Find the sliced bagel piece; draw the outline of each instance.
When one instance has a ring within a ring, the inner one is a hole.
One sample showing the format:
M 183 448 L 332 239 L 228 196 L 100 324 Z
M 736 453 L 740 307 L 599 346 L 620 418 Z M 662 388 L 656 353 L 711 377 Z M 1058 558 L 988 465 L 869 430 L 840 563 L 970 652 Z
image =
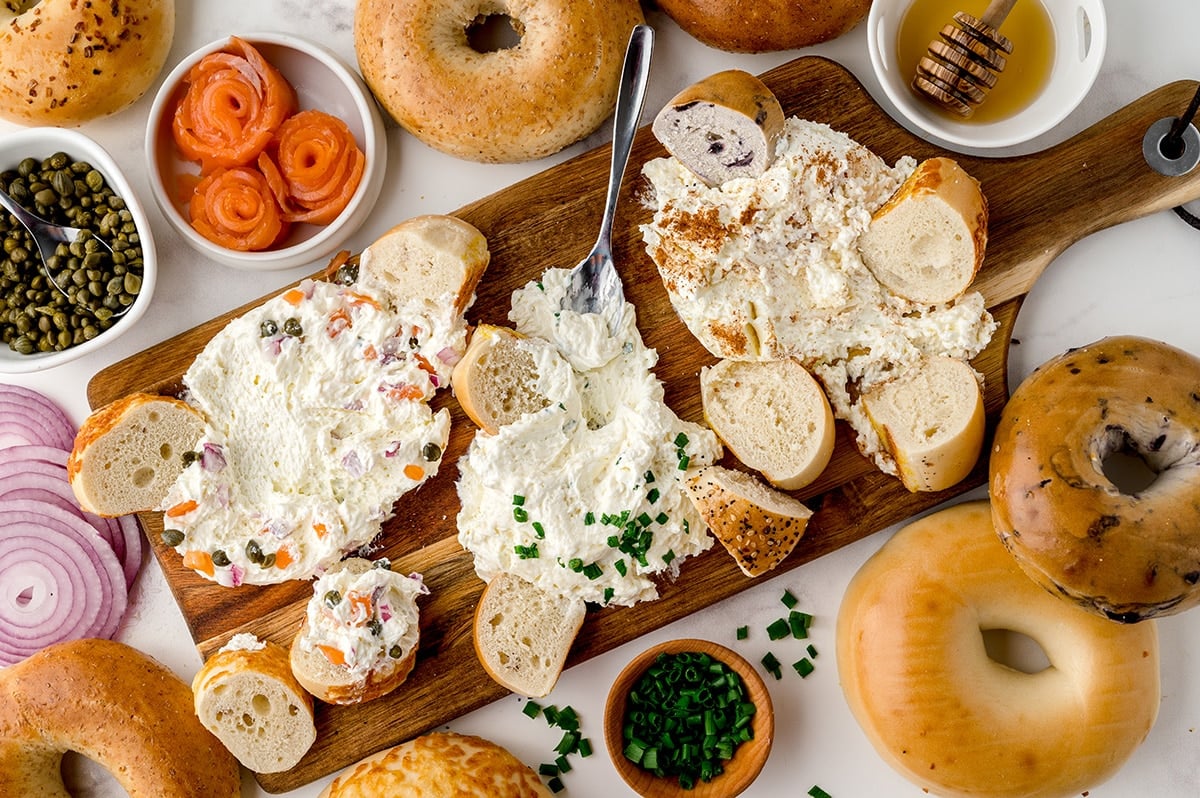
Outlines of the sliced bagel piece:
M 548 400 L 536 390 L 537 370 L 532 354 L 517 344 L 523 336 L 510 328 L 481 324 L 475 330 L 463 358 L 455 365 L 451 379 L 454 393 L 467 416 L 486 433 L 495 434 L 499 428 L 516 420 L 525 414 L 539 411 L 548 405 Z

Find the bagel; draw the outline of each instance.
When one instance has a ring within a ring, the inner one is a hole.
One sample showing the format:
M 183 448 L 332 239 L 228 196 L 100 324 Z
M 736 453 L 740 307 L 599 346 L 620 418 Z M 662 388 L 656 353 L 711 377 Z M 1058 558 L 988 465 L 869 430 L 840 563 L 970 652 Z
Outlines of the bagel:
M 0 116 L 16 124 L 73 126 L 120 111 L 140 98 L 159 74 L 172 44 L 175 24 L 175 0 L 108 0 L 102 3 L 80 3 L 73 0 L 18 0 L 0 5 L 0 69 L 6 78 L 0 83 Z
M 1082 794 L 1115 773 L 1147 736 L 1156 718 L 1160 696 L 1157 632 L 1155 624 L 1121 625 L 1080 610 L 1047 594 L 1022 574 L 995 535 L 987 501 L 959 504 L 910 524 L 889 540 L 851 579 L 838 614 L 836 638 L 838 672 L 850 710 L 881 757 L 898 772 L 933 795 L 981 798 L 1044 798 Z M 1028 636 L 1041 645 L 1050 666 L 1030 674 L 990 659 L 982 632 L 1001 629 Z
M 871 0 L 659 0 L 657 5 L 687 33 L 708 46 L 727 51 L 757 53 L 804 47 L 833 39 L 849 31 L 865 18 L 870 8 Z
M 995 528 L 1024 571 L 1037 583 L 1089 610 L 1126 623 L 1177 613 L 1200 603 L 1200 433 L 1200 359 L 1164 343 L 1129 336 L 1110 337 L 1066 353 L 1043 364 L 1018 387 L 1003 410 L 993 442 L 989 473 Z M 1105 462 L 1118 453 L 1140 458 L 1156 476 L 1148 487 L 1125 492 L 1105 475 Z
M 190 687 L 157 661 L 125 644 L 101 639 L 82 639 L 53 645 L 0 672 L 0 796 L 67 796 L 59 765 L 65 752 L 74 751 L 105 767 L 131 798 L 236 798 L 242 794 L 238 762 L 196 718 Z
M 628 38 L 634 26 L 645 21 L 638 0 L 358 0 L 354 13 L 355 54 L 365 81 L 388 113 L 404 128 L 431 147 L 457 157 L 482 162 L 520 162 L 547 156 L 590 134 L 612 113 Z M 481 53 L 470 44 L 469 33 L 474 26 L 496 16 L 506 17 L 521 40 L 514 46 Z

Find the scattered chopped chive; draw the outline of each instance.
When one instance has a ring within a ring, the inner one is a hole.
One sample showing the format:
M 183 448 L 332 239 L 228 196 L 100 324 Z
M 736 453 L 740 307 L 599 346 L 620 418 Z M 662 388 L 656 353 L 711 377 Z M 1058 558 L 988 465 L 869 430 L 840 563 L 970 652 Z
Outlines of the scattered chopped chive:
M 651 489 L 647 494 L 647 498 L 648 502 L 652 504 L 657 502 L 660 497 L 660 492 L 656 489 Z
M 808 637 L 808 628 L 812 620 L 812 616 L 806 613 L 800 612 L 794 610 L 789 613 L 788 622 L 788 627 L 793 637 L 797 639 L 804 639 Z
M 577 573 L 581 572 L 583 569 L 583 561 L 579 558 L 571 558 L 567 564 L 569 569 Z
M 556 777 L 550 778 L 547 783 L 547 787 L 552 793 L 556 794 L 560 792 L 564 789 L 564 785 L 560 778 Z
M 582 572 L 584 576 L 593 581 L 603 575 L 603 569 L 598 563 L 591 563 L 583 568 Z
M 528 512 L 520 506 L 515 506 L 513 509 L 513 517 L 519 524 L 528 521 Z
M 589 510 L 585 515 L 584 524 L 589 526 L 594 524 L 596 519 L 594 513 Z
M 812 798 L 832 798 L 832 796 L 817 785 L 815 785 L 806 793 Z
M 517 494 L 512 497 L 512 504 L 515 506 L 522 506 L 525 501 L 525 496 Z
M 557 707 L 553 705 L 551 705 L 544 708 L 543 715 L 548 725 L 552 726 L 556 725 L 559 711 Z
M 539 522 L 533 522 L 532 526 L 538 538 L 543 539 L 545 536 L 545 531 L 543 525 Z
M 615 591 L 613 587 L 609 586 L 604 589 L 603 596 L 603 603 L 607 605 L 612 599 L 614 595 Z
M 620 540 L 619 536 L 615 535 L 610 535 L 606 540 L 606 544 L 611 548 L 618 548 L 620 544 Z
M 670 519 L 668 515 L 664 512 L 660 512 L 658 516 L 654 520 L 660 525 L 666 525 Z
M 749 629 L 748 626 L 739 626 L 736 631 L 736 636 L 738 640 L 744 640 L 748 638 Z
M 814 645 L 809 644 L 806 649 L 807 652 L 810 658 L 817 658 L 817 650 Z
M 627 575 L 627 568 L 626 564 L 624 560 L 617 560 L 614 564 L 615 570 L 623 577 Z
M 774 676 L 778 681 L 782 676 L 781 663 L 770 651 L 762 658 L 761 663 L 766 670 Z
M 536 718 L 541 710 L 541 705 L 533 701 L 527 701 L 525 705 L 522 709 L 523 714 L 530 718 Z
M 586 758 L 590 756 L 593 751 L 590 739 L 586 738 L 581 738 L 579 742 L 578 752 L 581 757 Z
M 560 773 L 564 773 L 568 772 L 572 769 L 567 757 L 564 755 L 556 758 L 555 763 Z
M 652 522 L 651 517 L 647 513 L 643 512 L 637 518 L 638 523 L 642 526 L 645 527 L 649 526 Z
M 774 621 L 765 628 L 767 632 L 770 640 L 779 640 L 789 635 L 792 630 L 787 620 L 781 618 Z
M 792 667 L 804 679 L 814 671 L 814 664 L 807 658 L 802 658 L 802 659 L 794 663 Z
M 680 448 L 685 447 L 689 441 L 688 437 L 684 432 L 680 432 L 674 440 L 674 445 Z
M 558 768 L 555 764 L 549 763 L 543 763 L 539 765 L 538 770 L 539 775 L 551 777 L 557 776 L 559 772 Z
M 655 477 L 652 471 L 648 470 L 645 474 L 643 478 L 644 483 L 649 484 L 655 482 Z
M 538 544 L 534 543 L 527 546 L 518 545 L 514 546 L 514 551 L 520 559 L 536 559 L 539 555 L 537 545 Z
M 577 713 L 572 707 L 568 705 L 557 712 L 555 722 L 558 727 L 570 731 L 577 731 L 579 727 L 579 722 Z
M 668 565 L 675 559 L 676 555 L 673 550 L 668 550 L 662 557 L 663 563 Z
M 681 454 L 678 464 L 678 470 L 686 471 L 689 465 L 690 461 L 689 456 L 685 454 Z
M 785 590 L 781 598 L 781 601 L 789 610 L 794 608 L 797 604 L 798 600 L 789 590 Z

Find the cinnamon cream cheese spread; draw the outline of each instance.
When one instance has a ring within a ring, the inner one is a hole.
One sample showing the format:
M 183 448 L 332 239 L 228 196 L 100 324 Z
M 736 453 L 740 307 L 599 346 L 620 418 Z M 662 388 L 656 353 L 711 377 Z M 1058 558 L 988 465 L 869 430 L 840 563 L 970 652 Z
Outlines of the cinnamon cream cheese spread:
M 511 317 L 537 367 L 536 390 L 550 401 L 544 409 L 501 427 L 496 435 L 478 434 L 460 461 L 458 539 L 474 555 L 475 571 L 486 581 L 499 572 L 514 573 L 550 591 L 604 605 L 628 605 L 657 596 L 655 576 L 672 573 L 684 559 L 707 549 L 713 541 L 683 486 L 688 472 L 719 459 L 722 449 L 713 432 L 700 425 L 681 420 L 665 405 L 663 387 L 652 371 L 658 353 L 645 347 L 636 326 L 633 306 L 626 303 L 619 332 L 612 336 L 600 316 L 559 309 L 570 272 L 556 268 L 513 294 Z
M 968 292 L 950 304 L 920 305 L 892 294 L 878 282 L 863 263 L 856 244 L 875 212 L 896 190 L 917 164 L 907 155 L 891 167 L 865 147 L 826 125 L 789 117 L 777 148 L 774 164 L 759 178 L 738 178 L 710 188 L 674 158 L 653 159 L 642 169 L 652 188 L 653 221 L 641 227 L 647 251 L 656 264 L 677 314 L 701 343 L 716 357 L 744 360 L 767 360 L 795 357 L 822 381 L 836 415 L 854 426 L 860 448 L 870 457 L 881 453 L 879 439 L 854 397 L 929 356 L 946 355 L 969 360 L 985 347 L 996 327 L 979 292 Z M 875 457 L 882 470 L 895 473 L 889 457 Z
M 448 305 L 438 311 L 419 301 L 396 309 L 360 287 L 307 280 L 231 322 L 213 338 L 183 376 L 188 399 L 206 418 L 205 433 L 164 500 L 164 539 L 183 556 L 185 565 L 221 585 L 264 584 L 313 577 L 348 553 L 373 540 L 397 499 L 436 473 L 449 435 L 449 411 L 433 411 L 428 403 L 439 386 L 449 385 L 450 370 L 465 349 L 465 323 Z

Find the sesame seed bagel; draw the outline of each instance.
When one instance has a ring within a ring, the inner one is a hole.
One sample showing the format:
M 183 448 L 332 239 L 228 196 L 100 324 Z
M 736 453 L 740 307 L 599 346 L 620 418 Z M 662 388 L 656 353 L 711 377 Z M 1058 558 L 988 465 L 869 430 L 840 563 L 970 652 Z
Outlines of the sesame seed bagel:
M 482 162 L 520 162 L 547 156 L 590 134 L 612 113 L 626 46 L 632 28 L 645 20 L 637 0 L 358 0 L 354 27 L 355 49 L 362 75 L 383 106 L 399 124 L 429 146 L 457 157 Z M 472 27 L 493 16 L 507 17 L 520 40 L 515 46 L 480 53 L 467 38 Z

